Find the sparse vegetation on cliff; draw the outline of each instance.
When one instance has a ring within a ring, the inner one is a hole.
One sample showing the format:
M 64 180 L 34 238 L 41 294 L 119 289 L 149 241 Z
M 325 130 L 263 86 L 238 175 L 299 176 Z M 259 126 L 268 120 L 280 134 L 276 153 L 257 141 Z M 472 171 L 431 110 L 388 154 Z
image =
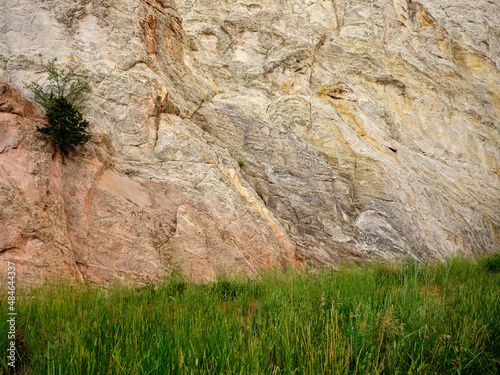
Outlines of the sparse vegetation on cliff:
M 35 101 L 44 106 L 47 110 L 47 117 L 49 121 L 49 126 L 41 127 L 37 127 L 38 131 L 51 137 L 51 144 L 60 146 L 77 145 L 86 143 L 91 137 L 85 130 L 89 124 L 87 120 L 84 119 L 79 107 L 83 100 L 85 94 L 90 88 L 88 82 L 76 76 L 72 69 L 66 70 L 58 70 L 55 65 L 57 59 L 53 59 L 43 66 L 48 75 L 48 86 L 45 88 L 35 82 L 25 86 L 35 94 Z
M 149 285 L 143 288 L 112 287 L 108 291 L 97 287 L 70 286 L 66 283 L 36 287 L 27 297 L 17 299 L 18 324 L 25 347 L 25 368 L 30 368 L 33 374 L 351 374 L 498 374 L 500 370 L 500 274 L 489 270 L 490 259 L 478 262 L 456 258 L 445 263 L 426 264 L 411 260 L 400 266 L 376 264 L 346 267 L 337 272 L 270 272 L 253 281 L 224 279 L 204 286 L 175 278 L 156 287 Z M 6 316 L 7 293 L 0 294 L 0 313 Z M 0 351 L 5 352 L 6 342 L 4 336 L 0 340 Z M 0 321 L 1 332 L 6 332 L 6 319 Z M 6 371 L 5 358 L 1 358 L 0 368 Z

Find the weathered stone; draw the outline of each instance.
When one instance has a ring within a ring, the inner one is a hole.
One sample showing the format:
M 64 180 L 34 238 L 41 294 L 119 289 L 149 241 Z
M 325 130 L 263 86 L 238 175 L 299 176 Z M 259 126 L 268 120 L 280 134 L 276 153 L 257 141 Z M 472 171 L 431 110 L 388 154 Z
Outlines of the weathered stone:
M 0 85 L 0 200 L 0 261 L 19 261 L 26 281 L 55 273 L 98 281 L 130 278 L 136 281 L 157 281 L 176 268 L 198 280 L 210 280 L 219 272 L 255 272 L 263 266 L 308 261 L 332 266 L 344 258 L 380 257 L 387 259 L 430 256 L 441 258 L 454 253 L 480 253 L 500 247 L 500 22 L 500 5 L 492 1 L 322 0 L 196 0 L 44 1 L 8 0 L 0 6 L 0 77 L 11 86 Z M 54 57 L 89 80 L 92 89 L 84 109 L 94 138 L 64 161 L 34 129 L 44 123 L 43 109 L 22 97 L 13 87 L 29 96 L 22 82 L 45 82 L 41 64 Z

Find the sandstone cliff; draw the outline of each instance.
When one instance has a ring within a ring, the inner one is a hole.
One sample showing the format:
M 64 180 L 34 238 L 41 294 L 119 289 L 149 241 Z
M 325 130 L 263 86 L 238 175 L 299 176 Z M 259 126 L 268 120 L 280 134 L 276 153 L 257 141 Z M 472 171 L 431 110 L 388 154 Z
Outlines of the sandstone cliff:
M 128 278 L 146 283 L 169 275 L 174 268 L 203 281 L 221 272 L 254 272 L 264 266 L 309 262 L 334 266 L 341 259 L 367 258 L 442 257 L 455 253 L 482 253 L 500 246 L 500 3 L 494 1 L 436 0 L 195 0 L 7 0 L 0 4 L 0 78 L 8 84 L 0 84 L 0 260 L 17 262 L 23 281 L 35 281 L 54 274 L 95 281 Z M 42 64 L 54 57 L 90 81 L 92 89 L 83 112 L 91 124 L 92 140 L 64 160 L 35 129 L 45 121 L 42 109 L 21 96 L 30 97 L 22 82 L 45 82 Z

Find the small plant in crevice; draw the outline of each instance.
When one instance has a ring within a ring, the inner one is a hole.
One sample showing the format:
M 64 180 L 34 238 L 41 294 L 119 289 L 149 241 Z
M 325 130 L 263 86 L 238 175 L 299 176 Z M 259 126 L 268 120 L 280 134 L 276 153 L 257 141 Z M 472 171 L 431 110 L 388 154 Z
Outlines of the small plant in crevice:
M 137 173 L 137 171 L 133 169 L 126 169 L 128 170 L 124 170 L 124 173 L 127 175 L 133 175 Z
M 246 161 L 244 159 L 240 158 L 237 160 L 239 166 L 242 167 L 245 165 Z
M 34 93 L 34 100 L 46 108 L 49 125 L 44 127 L 37 127 L 37 131 L 42 133 L 51 137 L 51 144 L 55 146 L 74 146 L 86 143 L 92 136 L 85 131 L 89 124 L 84 118 L 80 110 L 86 92 L 90 90 L 89 83 L 83 79 L 76 76 L 74 70 L 70 69 L 66 70 L 56 68 L 55 64 L 57 60 L 56 58 L 42 66 L 48 74 L 48 83 L 45 88 L 35 82 L 24 85 Z

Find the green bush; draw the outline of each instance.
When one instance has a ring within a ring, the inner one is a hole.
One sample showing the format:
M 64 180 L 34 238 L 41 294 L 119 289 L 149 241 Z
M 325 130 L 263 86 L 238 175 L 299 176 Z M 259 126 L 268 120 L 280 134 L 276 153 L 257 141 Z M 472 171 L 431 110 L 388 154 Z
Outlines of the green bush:
M 37 130 L 42 133 L 52 137 L 51 143 L 54 145 L 76 145 L 86 143 L 91 137 L 91 135 L 85 133 L 85 129 L 88 125 L 88 121 L 84 119 L 82 114 L 64 97 L 54 98 L 52 105 L 47 110 L 47 116 L 49 120 L 50 126 L 42 127 L 37 127 Z
M 52 138 L 51 144 L 60 146 L 77 145 L 86 143 L 91 137 L 85 130 L 89 123 L 84 119 L 79 107 L 83 101 L 85 93 L 90 89 L 88 82 L 76 76 L 72 69 L 66 70 L 60 70 L 56 68 L 55 64 L 58 59 L 54 59 L 43 66 L 48 75 L 48 84 L 45 89 L 37 83 L 33 82 L 25 86 L 34 93 L 36 101 L 47 109 L 47 115 L 49 122 L 49 126 L 43 127 L 37 127 L 38 131 Z
M 482 260 L 482 264 L 486 271 L 487 271 L 491 273 L 500 273 L 500 252 L 496 252 L 488 256 Z

